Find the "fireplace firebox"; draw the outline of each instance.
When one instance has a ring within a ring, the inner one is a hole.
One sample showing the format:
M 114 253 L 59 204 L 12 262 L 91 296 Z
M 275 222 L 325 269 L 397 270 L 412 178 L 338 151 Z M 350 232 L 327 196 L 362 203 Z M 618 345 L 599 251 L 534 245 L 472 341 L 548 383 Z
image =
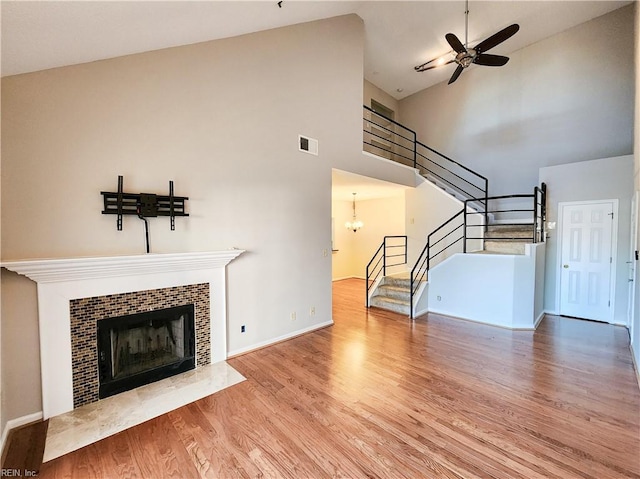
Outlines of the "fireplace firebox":
M 99 376 L 99 398 L 105 398 L 195 368 L 195 347 L 194 304 L 104 319 L 97 321 Z

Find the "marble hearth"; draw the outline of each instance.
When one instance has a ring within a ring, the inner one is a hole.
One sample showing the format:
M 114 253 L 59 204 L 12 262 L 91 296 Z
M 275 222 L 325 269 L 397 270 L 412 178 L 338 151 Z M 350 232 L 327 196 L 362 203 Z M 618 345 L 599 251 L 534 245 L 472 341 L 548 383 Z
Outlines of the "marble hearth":
M 226 265 L 244 251 L 233 249 L 223 251 L 88 258 L 56 259 L 2 262 L 2 267 L 28 277 L 37 283 L 40 344 L 43 414 L 45 420 L 74 410 L 74 399 L 70 305 L 72 300 L 190 285 L 209 284 L 210 338 L 210 363 L 225 361 L 227 355 L 226 278 Z

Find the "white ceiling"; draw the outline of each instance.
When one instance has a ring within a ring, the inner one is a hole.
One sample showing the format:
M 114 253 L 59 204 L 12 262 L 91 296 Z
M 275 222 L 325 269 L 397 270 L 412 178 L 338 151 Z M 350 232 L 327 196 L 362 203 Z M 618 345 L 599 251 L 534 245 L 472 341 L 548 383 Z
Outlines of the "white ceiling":
M 340 170 L 332 169 L 332 200 L 349 201 L 353 201 L 353 193 L 356 193 L 356 201 L 393 197 L 401 195 L 408 187 Z
M 464 41 L 464 1 L 317 1 L 283 0 L 281 9 L 275 0 L 261 1 L 3 1 L 1 6 L 2 76 L 6 76 L 232 36 L 355 12 L 364 20 L 365 28 L 364 74 L 366 79 L 399 99 L 446 79 L 451 75 L 454 65 L 445 66 L 442 70 L 416 73 L 412 67 L 448 52 L 449 48 L 443 36 L 451 31 Z M 474 44 L 512 23 L 520 23 L 521 29 L 516 35 L 494 49 L 491 53 L 506 54 L 630 3 L 626 1 L 494 1 L 471 0 L 469 10 L 469 45 Z
M 1 74 L 7 76 L 233 36 L 356 12 L 363 20 L 365 29 L 364 77 L 396 98 L 400 99 L 449 78 L 454 68 L 453 64 L 430 72 L 416 73 L 413 67 L 446 53 L 450 49 L 443 36 L 450 31 L 464 41 L 464 1 L 319 1 L 283 0 L 281 9 L 276 1 L 1 1 Z M 521 28 L 516 35 L 494 49 L 492 53 L 507 55 L 516 50 L 630 3 L 632 1 L 553 1 L 495 1 L 471 0 L 469 8 L 469 44 L 473 45 L 510 24 L 519 23 Z M 351 200 L 355 191 L 359 200 L 399 195 L 404 187 L 335 170 L 333 176 L 334 199 Z

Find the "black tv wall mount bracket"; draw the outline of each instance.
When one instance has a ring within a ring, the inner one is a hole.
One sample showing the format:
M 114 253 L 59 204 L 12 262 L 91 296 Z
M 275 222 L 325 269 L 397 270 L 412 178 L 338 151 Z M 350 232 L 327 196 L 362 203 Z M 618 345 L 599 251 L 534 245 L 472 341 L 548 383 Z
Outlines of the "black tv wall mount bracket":
M 105 206 L 101 214 L 117 215 L 117 231 L 123 230 L 123 215 L 136 215 L 145 222 L 146 252 L 150 253 L 148 226 L 147 218 L 162 216 L 170 216 L 170 230 L 175 231 L 175 217 L 180 216 L 190 216 L 185 211 L 185 203 L 189 197 L 177 196 L 174 195 L 174 190 L 173 181 L 169 181 L 169 195 L 161 195 L 146 193 L 140 193 L 136 194 L 123 192 L 123 176 L 118 176 L 118 192 L 101 192 Z

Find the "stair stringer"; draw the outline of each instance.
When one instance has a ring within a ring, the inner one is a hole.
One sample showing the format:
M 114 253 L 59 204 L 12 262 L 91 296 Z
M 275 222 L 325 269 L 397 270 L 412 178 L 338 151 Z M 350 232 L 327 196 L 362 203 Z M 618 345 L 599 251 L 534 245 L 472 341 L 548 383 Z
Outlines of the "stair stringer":
M 534 330 L 543 316 L 543 304 L 545 243 L 526 244 L 525 255 L 499 254 L 456 254 L 448 258 L 429 271 L 428 310 L 430 312 L 516 330 Z
M 417 318 L 417 317 L 422 315 L 428 313 L 428 290 L 429 286 L 428 281 L 423 281 L 418 288 L 414 297 L 413 314 L 413 318 Z
M 373 283 L 370 288 L 368 294 L 368 304 L 371 304 L 372 299 L 376 294 L 378 288 L 384 279 L 384 277 L 383 276 L 379 276 Z

